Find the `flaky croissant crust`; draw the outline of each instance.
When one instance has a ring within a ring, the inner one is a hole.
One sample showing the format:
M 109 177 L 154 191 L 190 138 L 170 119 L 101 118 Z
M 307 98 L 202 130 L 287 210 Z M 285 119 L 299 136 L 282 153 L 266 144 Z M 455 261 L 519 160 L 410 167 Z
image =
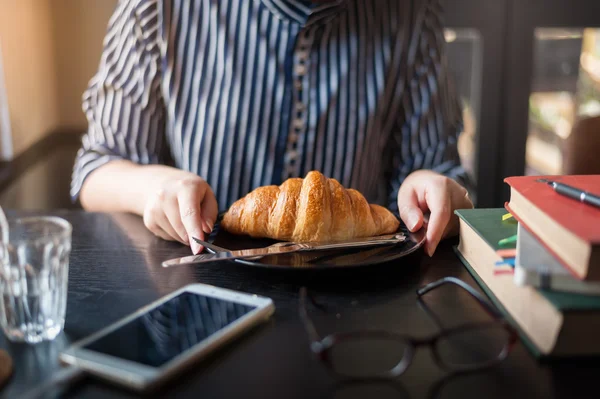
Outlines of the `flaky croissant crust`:
M 221 223 L 222 228 L 233 234 L 243 234 L 255 237 L 265 237 L 285 241 L 309 242 L 314 241 L 334 241 L 385 234 L 396 232 L 399 226 L 399 221 L 390 211 L 379 205 L 369 204 L 362 194 L 353 189 L 345 189 L 337 180 L 328 178 L 316 171 L 310 171 L 305 178 L 290 178 L 279 186 L 265 186 L 257 188 L 233 204 L 226 213 Z

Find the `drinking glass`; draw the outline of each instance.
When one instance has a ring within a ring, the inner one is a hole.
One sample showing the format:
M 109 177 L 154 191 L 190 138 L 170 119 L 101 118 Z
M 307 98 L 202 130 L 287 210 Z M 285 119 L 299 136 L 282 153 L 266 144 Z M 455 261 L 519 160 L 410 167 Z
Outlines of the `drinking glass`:
M 8 222 L 8 237 L 3 236 L 0 246 L 0 324 L 9 341 L 36 343 L 46 340 L 52 340 L 63 330 L 65 319 L 69 260 L 72 226 L 64 219 L 57 217 L 35 217 L 13 219 Z

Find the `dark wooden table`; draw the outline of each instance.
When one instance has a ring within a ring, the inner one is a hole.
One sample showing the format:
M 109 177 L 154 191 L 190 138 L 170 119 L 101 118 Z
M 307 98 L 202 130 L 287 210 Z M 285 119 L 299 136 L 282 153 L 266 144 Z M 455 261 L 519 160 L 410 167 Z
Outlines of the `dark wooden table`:
M 415 288 L 444 276 L 457 276 L 472 285 L 476 285 L 452 251 L 453 241 L 443 242 L 433 259 L 419 253 L 388 265 L 331 273 L 265 270 L 234 264 L 211 264 L 200 267 L 162 268 L 159 263 L 164 259 L 187 254 L 189 249 L 178 244 L 161 241 L 146 231 L 140 218 L 123 214 L 96 214 L 77 211 L 53 212 L 73 223 L 73 241 L 70 262 L 68 301 L 65 331 L 53 342 L 33 346 L 10 344 L 0 335 L 0 348 L 7 349 L 13 357 L 16 370 L 11 381 L 0 393 L 1 397 L 16 398 L 26 390 L 42 382 L 58 370 L 57 356 L 60 350 L 71 342 L 92 333 L 160 297 L 190 283 L 201 282 L 272 297 L 276 306 L 276 313 L 270 322 L 232 344 L 208 360 L 198 364 L 152 397 L 202 398 L 249 397 L 272 398 L 344 398 L 348 397 L 393 398 L 459 397 L 464 398 L 558 398 L 597 397 L 600 363 L 596 361 L 578 362 L 539 363 L 520 342 L 502 364 L 488 371 L 460 376 L 449 375 L 438 368 L 429 349 L 419 349 L 408 371 L 393 383 L 349 384 L 333 378 L 309 351 L 307 338 L 297 312 L 298 289 L 303 285 L 308 286 L 317 297 L 337 311 L 327 314 L 315 314 L 316 327 L 324 333 L 368 327 L 390 329 L 420 337 L 436 333 L 439 329 L 416 301 Z M 428 294 L 427 302 L 447 326 L 490 319 L 471 298 L 452 285 Z M 91 378 L 85 378 L 65 393 L 64 397 L 91 398 L 115 398 L 136 397 L 131 393 Z

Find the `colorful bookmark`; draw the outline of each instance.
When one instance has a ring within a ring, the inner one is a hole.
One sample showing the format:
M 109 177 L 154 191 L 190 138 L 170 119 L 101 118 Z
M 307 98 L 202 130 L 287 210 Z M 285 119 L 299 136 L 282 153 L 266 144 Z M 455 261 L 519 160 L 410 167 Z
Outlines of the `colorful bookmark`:
M 498 242 L 498 245 L 503 246 L 510 244 L 515 244 L 517 241 L 517 237 L 518 237 L 515 233 L 515 235 L 502 239 Z
M 508 259 L 504 259 L 495 263 L 496 266 L 508 265 L 512 267 L 516 266 L 515 265 L 515 259 L 513 258 L 506 258 Z
M 506 274 L 513 275 L 514 273 L 514 269 L 501 269 L 499 270 L 494 270 L 493 273 L 495 275 L 502 275 Z
M 509 248 L 505 249 L 500 249 L 496 251 L 496 254 L 502 258 L 512 258 L 516 257 L 516 252 L 517 252 L 515 248 Z

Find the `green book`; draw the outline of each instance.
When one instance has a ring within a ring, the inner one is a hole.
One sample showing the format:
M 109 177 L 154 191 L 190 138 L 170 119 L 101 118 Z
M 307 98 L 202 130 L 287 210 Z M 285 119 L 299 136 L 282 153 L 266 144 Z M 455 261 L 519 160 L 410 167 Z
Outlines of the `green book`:
M 460 239 L 456 250 L 469 272 L 495 304 L 518 329 L 524 343 L 536 356 L 542 357 L 600 355 L 600 349 L 600 308 L 600 297 L 544 290 L 529 286 L 516 285 L 511 274 L 495 274 L 495 263 L 503 259 L 495 251 L 507 248 L 500 245 L 498 241 L 517 233 L 518 225 L 512 218 L 503 222 L 502 217 L 506 212 L 502 207 L 493 209 L 481 209 L 459 210 L 455 212 L 460 217 Z
M 504 239 L 516 235 L 518 231 L 518 224 L 514 218 L 503 221 L 502 216 L 508 212 L 503 208 L 482 208 L 480 209 L 467 209 L 454 211 L 458 216 L 484 239 L 489 246 L 496 250 L 504 249 L 512 247 L 515 248 L 515 244 L 508 246 L 502 246 L 498 243 Z

